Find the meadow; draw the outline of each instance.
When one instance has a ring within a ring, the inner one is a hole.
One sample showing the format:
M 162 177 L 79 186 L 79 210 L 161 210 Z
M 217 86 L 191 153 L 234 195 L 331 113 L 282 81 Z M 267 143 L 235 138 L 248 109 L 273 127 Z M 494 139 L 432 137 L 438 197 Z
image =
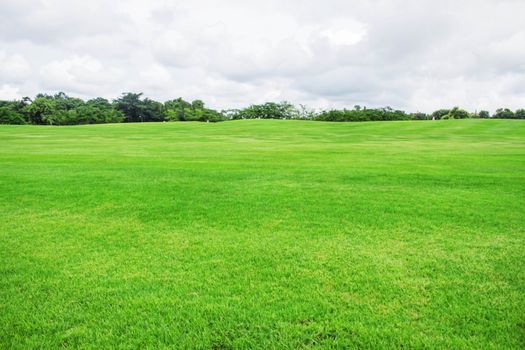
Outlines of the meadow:
M 525 122 L 517 120 L 463 120 L 342 123 L 278 120 L 243 120 L 220 123 L 132 123 L 57 127 L 35 126 L 0 126 L 0 349 L 112 348 L 133 349 L 180 348 L 214 349 L 247 348 L 267 349 L 338 348 L 520 349 L 525 347 Z

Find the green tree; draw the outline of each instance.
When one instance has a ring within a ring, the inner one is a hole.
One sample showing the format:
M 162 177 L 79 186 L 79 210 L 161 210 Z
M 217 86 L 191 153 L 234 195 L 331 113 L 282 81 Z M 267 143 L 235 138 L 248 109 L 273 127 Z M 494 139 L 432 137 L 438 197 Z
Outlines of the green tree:
M 119 123 L 124 120 L 124 116 L 122 112 L 114 108 L 109 101 L 103 98 L 97 98 L 88 100 L 85 104 L 79 107 L 75 110 L 76 116 L 76 123 L 80 124 L 113 123 Z
M 185 109 L 191 110 L 192 104 L 180 98 L 177 99 L 171 100 L 165 102 L 164 105 L 165 116 L 166 120 L 173 121 L 186 121 L 185 113 Z
M 164 111 L 164 107 L 162 103 L 153 100 L 146 97 L 140 104 L 140 114 L 143 120 L 147 122 L 156 122 L 165 120 Z
M 25 105 L 21 110 L 23 114 L 27 116 L 28 120 L 33 124 L 61 125 L 68 124 L 76 124 L 76 110 L 85 104 L 81 99 L 70 97 L 62 92 L 60 92 L 54 95 L 40 94 L 30 103 L 26 105 L 27 101 L 22 101 L 20 105 Z
M 55 103 L 53 99 L 46 96 L 41 95 L 34 99 L 31 104 L 28 105 L 23 108 L 24 114 L 27 115 L 29 121 L 33 124 L 40 124 L 40 125 L 53 123 L 53 115 L 55 115 L 57 110 Z
M 446 114 L 448 115 L 443 116 L 442 119 L 465 119 L 470 117 L 469 113 L 466 111 L 458 107 L 454 107 Z
M 63 92 L 59 92 L 51 97 L 50 99 L 53 99 L 55 103 L 55 107 L 59 110 L 63 110 L 67 111 L 75 109 L 84 104 L 83 100 L 69 96 Z
M 435 111 L 431 114 L 431 118 L 434 119 L 438 120 L 443 118 L 445 115 L 449 114 L 450 110 L 448 109 L 440 109 Z
M 191 102 L 192 109 L 196 110 L 200 109 L 204 109 L 204 102 L 201 100 L 195 100 Z
M 410 114 L 410 119 L 415 120 L 425 120 L 430 119 L 430 116 L 428 114 L 420 112 L 418 112 Z
M 488 111 L 484 110 L 480 110 L 478 114 L 478 118 L 486 119 L 490 118 L 490 113 Z
M 235 117 L 235 119 L 293 119 L 297 115 L 297 111 L 293 105 L 285 101 L 279 103 L 271 102 L 267 102 L 263 104 L 259 105 L 252 105 L 244 109 L 238 111 L 238 113 Z
M 525 109 L 519 109 L 514 113 L 514 117 L 517 119 L 525 119 Z
M 515 118 L 515 116 L 513 112 L 510 109 L 506 108 L 498 108 L 493 116 L 493 118 L 504 119 L 511 119 Z
M 180 98 L 163 103 L 164 107 L 166 120 L 173 121 L 206 121 L 215 122 L 225 120 L 224 116 L 220 113 L 212 109 L 205 108 L 204 102 L 200 100 L 195 100 L 190 103 Z
M 145 116 L 141 115 L 142 109 L 142 102 L 141 97 L 144 93 L 134 93 L 129 92 L 121 94 L 122 96 L 114 100 L 115 108 L 123 113 L 125 119 L 124 122 L 140 122 L 144 121 L 144 117 Z
M 429 115 L 425 113 L 419 112 L 414 113 L 410 114 L 410 119 L 415 120 L 426 120 L 430 119 Z
M 16 103 L 10 103 L 6 101 L 0 101 L 0 124 L 26 124 L 27 122 L 22 114 L 16 111 L 14 104 Z

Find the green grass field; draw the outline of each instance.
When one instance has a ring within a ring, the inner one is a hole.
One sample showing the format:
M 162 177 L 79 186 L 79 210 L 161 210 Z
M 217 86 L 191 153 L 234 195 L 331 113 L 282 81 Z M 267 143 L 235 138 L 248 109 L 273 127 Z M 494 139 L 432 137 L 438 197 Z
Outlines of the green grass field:
M 219 349 L 378 348 L 517 349 L 525 347 L 525 122 L 508 120 L 463 120 L 415 122 L 337 123 L 258 120 L 217 123 L 150 123 L 62 127 L 0 126 L 0 349 L 60 348 L 180 348 Z

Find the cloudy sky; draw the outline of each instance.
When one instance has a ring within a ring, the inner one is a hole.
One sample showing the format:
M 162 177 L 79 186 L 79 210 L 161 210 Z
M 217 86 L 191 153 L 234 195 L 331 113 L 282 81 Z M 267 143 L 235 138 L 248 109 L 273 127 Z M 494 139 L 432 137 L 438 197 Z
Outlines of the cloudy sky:
M 63 91 L 73 96 L 85 98 L 99 96 L 114 98 L 124 91 L 143 92 L 149 97 L 164 100 L 181 96 L 186 99 L 200 98 L 215 108 L 239 107 L 254 103 L 285 100 L 318 108 L 364 105 L 373 107 L 388 106 L 414 111 L 431 111 L 440 107 L 462 106 L 470 110 L 525 107 L 525 0 L 370 0 L 366 1 L 340 0 L 215 0 L 170 1 L 42 0 L 0 0 L 0 99 L 11 99 L 43 92 Z

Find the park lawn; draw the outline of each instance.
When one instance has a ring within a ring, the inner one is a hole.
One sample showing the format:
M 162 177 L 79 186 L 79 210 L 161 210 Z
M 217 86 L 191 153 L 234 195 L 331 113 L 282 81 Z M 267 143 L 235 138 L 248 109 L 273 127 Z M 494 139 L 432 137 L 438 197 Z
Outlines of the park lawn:
M 34 126 L 0 126 L 0 349 L 110 348 L 287 349 L 310 348 L 434 348 L 517 349 L 525 347 L 525 122 L 512 120 L 470 120 L 336 123 L 272 120 L 245 120 L 219 123 L 149 123 L 56 127 Z

